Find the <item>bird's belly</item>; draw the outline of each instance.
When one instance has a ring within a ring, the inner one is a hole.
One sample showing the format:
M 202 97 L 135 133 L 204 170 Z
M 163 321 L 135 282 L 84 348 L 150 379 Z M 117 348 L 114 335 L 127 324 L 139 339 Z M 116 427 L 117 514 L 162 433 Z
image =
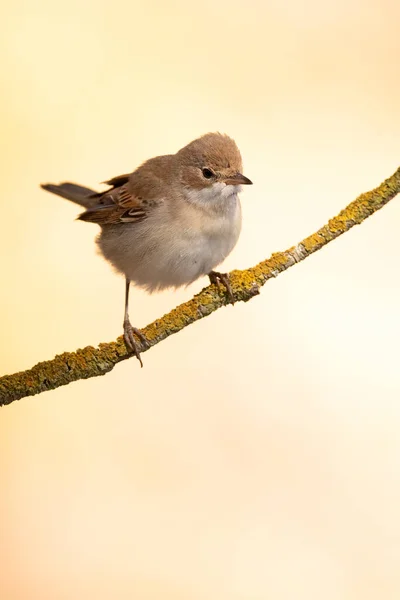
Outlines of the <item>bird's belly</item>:
M 174 287 L 175 288 L 187 285 L 210 272 L 227 257 L 235 245 L 240 234 L 240 218 L 231 223 L 226 223 L 222 231 L 214 230 L 200 232 L 189 229 L 172 232 L 169 228 L 160 229 L 155 236 L 154 230 L 146 230 L 145 224 L 139 229 L 139 224 L 135 224 L 135 229 L 119 225 L 117 231 L 113 226 L 113 231 L 104 228 L 98 239 L 98 243 L 105 258 L 110 261 L 117 270 L 121 272 L 135 284 L 150 291 Z

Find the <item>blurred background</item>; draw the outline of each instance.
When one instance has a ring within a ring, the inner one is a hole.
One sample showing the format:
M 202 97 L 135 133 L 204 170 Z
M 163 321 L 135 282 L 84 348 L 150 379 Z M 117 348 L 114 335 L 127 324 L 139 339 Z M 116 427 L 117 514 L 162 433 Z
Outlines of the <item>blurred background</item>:
M 135 360 L 126 361 L 104 377 L 76 383 L 11 405 L 0 410 L 0 597 L 8 600 L 137 599 L 191 600 L 398 599 L 400 594 L 400 375 L 398 366 L 400 285 L 398 274 L 400 199 L 395 199 L 386 208 L 306 261 L 266 285 L 261 295 L 246 305 L 227 307 L 146 352 L 143 371 Z M 304 0 L 138 1 L 18 0 L 1 6 L 1 116 L 2 206 L 0 323 L 1 328 L 0 373 L 24 370 L 61 352 L 114 339 L 121 334 L 124 283 L 98 255 L 94 243 L 97 226 L 75 221 L 77 207 L 39 189 L 40 182 L 76 181 L 91 186 L 132 169 L 150 156 L 173 152 L 206 131 L 225 131 L 237 141 L 253 186 L 242 193 L 244 225 L 241 241 L 223 268 L 246 268 L 311 234 L 361 193 L 376 186 L 400 166 L 399 4 L 389 0 Z M 131 320 L 140 328 L 203 288 L 205 279 L 184 290 L 149 296 L 135 289 L 131 296 Z

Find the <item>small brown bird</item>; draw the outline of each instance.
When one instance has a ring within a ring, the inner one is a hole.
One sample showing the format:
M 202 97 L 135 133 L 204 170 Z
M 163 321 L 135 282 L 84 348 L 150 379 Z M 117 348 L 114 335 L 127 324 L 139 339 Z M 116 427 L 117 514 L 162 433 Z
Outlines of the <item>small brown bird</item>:
M 242 184 L 252 184 L 242 173 L 242 159 L 236 143 L 228 136 L 218 133 L 209 133 L 193 141 L 173 155 L 158 156 L 147 161 L 132 173 L 115 177 L 105 182 L 110 187 L 107 191 L 97 193 L 90 189 L 73 183 L 43 184 L 42 188 L 75 202 L 86 209 L 77 219 L 99 224 L 101 228 L 97 243 L 103 255 L 126 278 L 125 307 L 123 326 L 125 344 L 142 363 L 135 335 L 146 345 L 147 341 L 141 332 L 130 324 L 128 311 L 130 282 L 151 291 L 188 285 L 204 275 L 208 275 L 212 283 L 223 283 L 233 302 L 233 296 L 227 275 L 215 272 L 214 268 L 226 258 L 235 246 L 241 230 L 241 208 L 238 196 Z

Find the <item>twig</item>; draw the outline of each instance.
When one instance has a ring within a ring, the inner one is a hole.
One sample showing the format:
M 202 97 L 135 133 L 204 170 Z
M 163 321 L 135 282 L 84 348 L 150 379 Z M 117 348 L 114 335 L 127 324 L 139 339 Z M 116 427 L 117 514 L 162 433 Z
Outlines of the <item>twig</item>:
M 361 195 L 319 230 L 288 250 L 274 254 L 268 259 L 244 271 L 235 270 L 230 273 L 231 286 L 236 301 L 247 301 L 259 293 L 259 289 L 270 279 L 306 258 L 380 209 L 400 192 L 400 167 L 395 173 L 374 190 Z M 102 343 L 96 348 L 90 346 L 73 352 L 67 352 L 57 356 L 51 360 L 39 363 L 29 370 L 0 377 L 0 405 L 6 405 L 16 400 L 65 385 L 78 380 L 106 374 L 119 362 L 130 357 L 121 336 L 114 342 Z M 226 294 L 220 294 L 216 285 L 210 285 L 190 300 L 182 304 L 161 318 L 156 320 L 142 330 L 149 342 L 149 348 L 192 323 L 208 315 L 230 302 Z M 142 351 L 147 351 L 143 346 Z

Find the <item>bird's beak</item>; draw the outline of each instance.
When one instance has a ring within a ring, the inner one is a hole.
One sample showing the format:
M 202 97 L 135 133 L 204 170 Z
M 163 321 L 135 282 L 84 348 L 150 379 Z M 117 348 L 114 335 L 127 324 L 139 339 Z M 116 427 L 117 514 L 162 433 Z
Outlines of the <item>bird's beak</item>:
M 227 186 L 228 185 L 248 185 L 252 184 L 252 181 L 240 173 L 237 173 L 229 177 L 224 180 Z

